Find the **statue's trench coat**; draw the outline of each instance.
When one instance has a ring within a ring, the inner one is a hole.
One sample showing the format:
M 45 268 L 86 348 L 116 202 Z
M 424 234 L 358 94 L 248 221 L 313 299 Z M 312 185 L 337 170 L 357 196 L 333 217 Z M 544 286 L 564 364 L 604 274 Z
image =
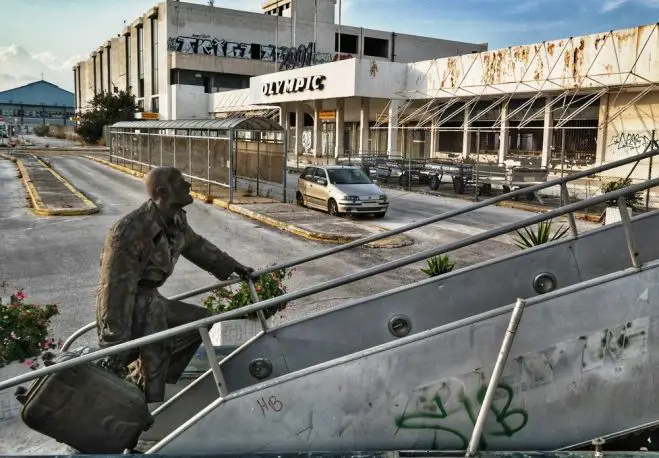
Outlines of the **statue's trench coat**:
M 157 291 L 172 273 L 180 255 L 221 280 L 227 279 L 236 269 L 238 262 L 211 243 L 194 232 L 188 224 L 185 211 L 180 210 L 174 218 L 174 223 L 166 224 L 154 202 L 149 200 L 136 210 L 119 220 L 109 231 L 101 254 L 101 266 L 96 305 L 99 345 L 105 348 L 211 315 L 206 309 L 198 306 L 165 299 Z M 144 367 L 145 387 L 148 402 L 159 402 L 164 395 L 164 382 L 175 383 L 201 342 L 197 331 L 170 340 L 143 347 L 128 358 L 130 362 L 139 356 Z

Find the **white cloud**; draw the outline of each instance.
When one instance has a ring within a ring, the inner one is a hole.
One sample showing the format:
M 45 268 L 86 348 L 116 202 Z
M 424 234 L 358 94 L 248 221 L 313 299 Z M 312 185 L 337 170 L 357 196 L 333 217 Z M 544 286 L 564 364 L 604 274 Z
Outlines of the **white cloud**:
M 63 59 L 49 52 L 42 52 L 35 54 L 31 54 L 20 45 L 0 46 L 0 69 L 8 69 L 0 74 L 0 91 L 43 79 L 71 91 L 73 87 L 73 79 L 72 66 L 77 62 L 82 60 L 82 56 L 73 56 Z
M 602 12 L 609 12 L 614 10 L 620 7 L 629 1 L 627 0 L 608 0 L 603 4 L 602 8 Z
M 628 3 L 636 3 L 647 7 L 654 8 L 659 7 L 659 0 L 606 0 L 602 7 L 602 12 L 608 12 L 613 11 Z

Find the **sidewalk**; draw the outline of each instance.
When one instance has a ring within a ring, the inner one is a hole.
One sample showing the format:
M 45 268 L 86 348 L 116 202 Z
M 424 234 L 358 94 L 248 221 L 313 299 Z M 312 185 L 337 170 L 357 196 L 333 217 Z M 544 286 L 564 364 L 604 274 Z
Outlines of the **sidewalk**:
M 204 202 L 213 204 L 237 214 L 247 217 L 283 231 L 311 240 L 340 244 L 346 243 L 375 234 L 387 231 L 373 224 L 351 220 L 346 218 L 336 218 L 321 212 L 299 207 L 294 204 L 289 204 L 262 197 L 255 197 L 236 191 L 233 204 L 229 204 L 227 195 L 211 196 L 196 192 L 190 192 L 194 197 Z M 364 245 L 371 248 L 397 248 L 413 244 L 413 240 L 405 235 L 401 234 Z M 144 173 L 112 163 L 97 157 L 85 155 L 83 157 L 137 177 L 143 177 Z
M 17 153 L 11 156 L 3 154 L 3 158 L 11 160 L 16 163 L 31 202 L 31 208 L 34 213 L 40 216 L 78 216 L 92 214 L 98 212 L 98 207 L 56 172 L 47 164 L 37 157 L 31 154 Z

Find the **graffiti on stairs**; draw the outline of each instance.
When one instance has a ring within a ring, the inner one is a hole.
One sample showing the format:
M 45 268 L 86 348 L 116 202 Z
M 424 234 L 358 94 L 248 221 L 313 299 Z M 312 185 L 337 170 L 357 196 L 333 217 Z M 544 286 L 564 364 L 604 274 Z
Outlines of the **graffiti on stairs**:
M 401 430 L 434 430 L 432 449 L 436 450 L 441 448 L 446 449 L 456 443 L 462 450 L 466 449 L 487 389 L 486 384 L 482 383 L 474 390 L 468 390 L 463 380 L 456 378 L 451 378 L 417 389 L 416 406 L 408 405 L 404 413 L 395 418 L 395 426 Z M 480 445 L 481 450 L 487 449 L 487 436 L 512 437 L 526 426 L 530 417 L 524 408 L 514 407 L 514 391 L 508 384 L 499 383 Z

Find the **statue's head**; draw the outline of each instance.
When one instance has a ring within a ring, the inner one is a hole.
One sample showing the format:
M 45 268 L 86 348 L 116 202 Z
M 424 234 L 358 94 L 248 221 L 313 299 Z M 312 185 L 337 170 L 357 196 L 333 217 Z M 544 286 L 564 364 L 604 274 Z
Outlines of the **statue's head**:
M 156 167 L 149 172 L 145 177 L 147 191 L 151 199 L 163 210 L 168 209 L 176 210 L 192 203 L 194 198 L 190 195 L 191 185 L 177 168 L 169 167 Z

